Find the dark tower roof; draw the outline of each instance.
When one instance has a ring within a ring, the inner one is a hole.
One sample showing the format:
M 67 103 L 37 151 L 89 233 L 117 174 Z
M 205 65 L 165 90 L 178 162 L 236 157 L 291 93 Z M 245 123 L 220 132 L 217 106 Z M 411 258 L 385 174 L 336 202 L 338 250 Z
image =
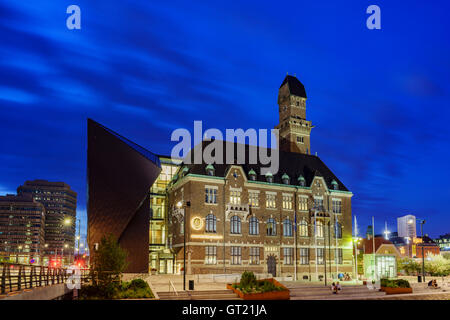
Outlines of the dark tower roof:
M 287 75 L 284 80 L 280 87 L 280 88 L 287 83 L 288 84 L 289 92 L 293 95 L 305 98 L 307 98 L 306 93 L 304 86 L 296 77 L 289 75 Z

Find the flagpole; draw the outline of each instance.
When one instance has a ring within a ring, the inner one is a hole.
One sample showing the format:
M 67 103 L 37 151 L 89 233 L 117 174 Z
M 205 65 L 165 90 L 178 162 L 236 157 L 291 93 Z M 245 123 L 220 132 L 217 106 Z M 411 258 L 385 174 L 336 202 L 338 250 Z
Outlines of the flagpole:
M 374 265 L 374 269 L 375 275 L 374 273 L 375 278 L 378 278 L 376 267 L 376 261 L 375 246 L 375 242 L 374 225 L 374 215 L 372 218 L 372 225 L 373 247 L 373 257 Z

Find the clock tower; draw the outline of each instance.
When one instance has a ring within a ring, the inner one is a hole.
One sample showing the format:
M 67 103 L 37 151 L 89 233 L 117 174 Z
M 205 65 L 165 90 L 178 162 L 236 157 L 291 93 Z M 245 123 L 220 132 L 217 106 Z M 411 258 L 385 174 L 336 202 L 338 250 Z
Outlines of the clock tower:
M 313 127 L 310 121 L 306 121 L 306 101 L 307 97 L 303 84 L 294 76 L 287 75 L 280 87 L 278 94 L 279 116 L 279 123 L 275 128 L 279 130 L 280 142 L 279 150 L 307 154 L 311 154 L 310 141 L 310 134 Z

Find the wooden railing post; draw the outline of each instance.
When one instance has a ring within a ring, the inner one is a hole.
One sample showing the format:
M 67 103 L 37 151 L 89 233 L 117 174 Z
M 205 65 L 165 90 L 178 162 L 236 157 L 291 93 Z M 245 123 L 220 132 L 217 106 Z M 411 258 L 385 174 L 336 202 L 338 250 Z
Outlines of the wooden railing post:
M 23 265 L 22 267 L 20 264 L 19 268 L 18 279 L 18 290 L 21 290 L 22 274 Z
M 3 264 L 2 272 L 1 283 L 1 294 L 5 294 L 6 292 L 6 273 L 7 263 Z

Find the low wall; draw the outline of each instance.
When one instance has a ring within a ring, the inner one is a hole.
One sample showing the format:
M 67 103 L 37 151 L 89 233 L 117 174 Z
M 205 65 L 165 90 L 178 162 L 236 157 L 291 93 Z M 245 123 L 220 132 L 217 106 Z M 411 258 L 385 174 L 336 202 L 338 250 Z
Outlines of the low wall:
M 67 288 L 66 284 L 56 284 L 51 286 L 32 288 L 34 289 L 28 289 L 20 292 L 14 293 L 9 294 L 1 300 L 52 300 L 60 297 L 73 291 Z

